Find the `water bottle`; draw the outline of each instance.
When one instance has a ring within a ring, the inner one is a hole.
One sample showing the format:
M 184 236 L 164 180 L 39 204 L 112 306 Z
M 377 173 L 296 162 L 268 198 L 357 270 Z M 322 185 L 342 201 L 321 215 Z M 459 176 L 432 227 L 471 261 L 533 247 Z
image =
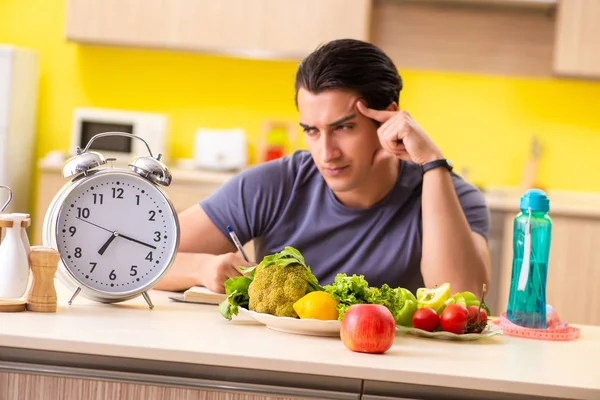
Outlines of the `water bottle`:
M 549 200 L 544 191 L 537 189 L 529 189 L 522 197 L 520 201 L 520 211 L 514 219 L 513 244 L 513 265 L 509 300 L 506 316 L 513 323 L 523 327 L 535 329 L 546 329 L 546 288 L 549 256 L 551 240 L 552 222 L 548 214 L 549 208 Z

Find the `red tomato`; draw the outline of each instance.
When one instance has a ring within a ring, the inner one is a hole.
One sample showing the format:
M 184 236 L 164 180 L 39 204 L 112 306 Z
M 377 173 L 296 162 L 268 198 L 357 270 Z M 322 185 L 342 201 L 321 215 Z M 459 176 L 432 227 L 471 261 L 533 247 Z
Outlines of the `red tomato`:
M 461 305 L 457 304 L 451 304 L 446 306 L 441 316 L 440 321 L 440 326 L 443 331 L 451 332 L 457 334 L 464 334 L 466 330 L 468 319 L 469 313 L 467 308 Z
M 488 317 L 486 311 L 482 307 L 480 311 L 478 306 L 468 306 L 468 316 L 467 333 L 481 333 L 483 329 L 487 326 L 487 321 Z M 479 319 L 477 317 L 479 309 Z
M 413 315 L 412 320 L 413 327 L 419 329 L 431 332 L 435 331 L 439 327 L 440 321 L 439 317 L 436 311 L 431 308 L 421 308 L 416 311 Z

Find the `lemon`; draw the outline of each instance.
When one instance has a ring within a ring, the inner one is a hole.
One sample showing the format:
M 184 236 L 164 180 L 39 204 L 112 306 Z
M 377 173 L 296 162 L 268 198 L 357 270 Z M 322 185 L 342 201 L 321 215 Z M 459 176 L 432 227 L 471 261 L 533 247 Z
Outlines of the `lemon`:
M 331 297 L 327 292 L 321 291 L 314 291 L 307 294 L 298 300 L 293 304 L 293 308 L 301 319 L 338 320 L 339 313 L 336 308 L 338 301 Z

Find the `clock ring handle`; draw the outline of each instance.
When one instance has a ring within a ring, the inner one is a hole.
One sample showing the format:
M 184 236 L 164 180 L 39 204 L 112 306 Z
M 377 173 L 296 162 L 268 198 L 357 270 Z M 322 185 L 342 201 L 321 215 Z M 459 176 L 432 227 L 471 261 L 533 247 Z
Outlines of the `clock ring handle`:
M 121 132 L 104 132 L 95 135 L 92 137 L 82 152 L 84 153 L 88 151 L 92 143 L 97 139 L 101 137 L 110 136 L 122 136 L 130 138 L 134 138 L 142 141 L 145 145 L 151 157 L 153 157 L 152 152 L 148 144 L 144 139 L 139 136 L 132 135 L 131 133 Z M 160 153 L 155 159 L 160 160 L 161 156 Z M 79 146 L 77 149 L 78 155 L 81 152 Z
M 0 206 L 0 213 L 3 212 L 12 200 L 13 195 L 11 190 L 10 187 L 4 185 L 0 185 L 0 188 L 3 189 L 7 190 L 9 194 L 8 197 L 7 201 L 5 203 L 1 208 Z

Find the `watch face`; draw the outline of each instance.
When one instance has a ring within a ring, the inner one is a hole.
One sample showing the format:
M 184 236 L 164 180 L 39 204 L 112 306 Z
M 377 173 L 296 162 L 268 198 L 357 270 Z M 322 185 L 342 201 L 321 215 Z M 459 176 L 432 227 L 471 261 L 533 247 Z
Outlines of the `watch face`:
M 160 190 L 145 179 L 133 174 L 116 172 L 96 174 L 86 178 L 71 191 L 64 201 L 57 217 L 56 243 L 64 265 L 76 279 L 86 286 L 100 291 L 118 294 L 137 291 L 153 283 L 170 264 L 176 250 L 178 230 L 176 215 Z

